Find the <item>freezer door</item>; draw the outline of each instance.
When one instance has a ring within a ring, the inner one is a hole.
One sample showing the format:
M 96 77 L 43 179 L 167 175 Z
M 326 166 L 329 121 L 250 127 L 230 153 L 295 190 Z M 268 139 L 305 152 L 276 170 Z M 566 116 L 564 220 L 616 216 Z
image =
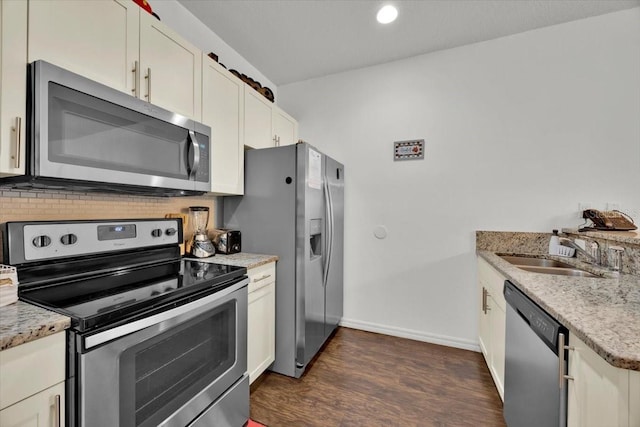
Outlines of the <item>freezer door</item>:
M 296 315 L 298 298 L 304 300 L 304 293 L 297 290 L 296 266 L 296 218 L 297 176 L 296 168 L 297 156 L 296 145 L 265 149 L 249 150 L 245 153 L 245 196 L 224 197 L 224 224 L 225 228 L 236 228 L 242 230 L 242 249 L 249 253 L 274 254 L 280 256 L 276 266 L 276 353 L 272 371 L 293 377 L 296 373 L 297 319 Z
M 325 267 L 325 337 L 328 337 L 335 329 L 343 316 L 343 280 L 344 228 L 344 166 L 330 157 L 325 157 L 325 200 L 327 204 L 326 212 L 328 233 L 327 234 L 327 249 Z
M 297 144 L 297 168 L 296 241 L 296 327 L 296 377 L 300 376 L 309 362 L 317 352 L 325 340 L 325 304 L 324 281 L 324 263 L 327 243 L 326 238 L 325 200 L 323 184 L 324 156 L 308 144 Z

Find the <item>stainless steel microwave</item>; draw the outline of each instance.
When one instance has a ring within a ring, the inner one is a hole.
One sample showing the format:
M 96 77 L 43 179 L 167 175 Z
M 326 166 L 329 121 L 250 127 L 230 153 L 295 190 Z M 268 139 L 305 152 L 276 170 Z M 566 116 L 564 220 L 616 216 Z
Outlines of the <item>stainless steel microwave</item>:
M 27 146 L 27 168 L 25 176 L 3 179 L 15 187 L 50 188 L 106 191 L 155 195 L 193 195 L 211 191 L 210 175 L 211 129 L 207 126 L 43 61 L 36 61 L 28 65 Z

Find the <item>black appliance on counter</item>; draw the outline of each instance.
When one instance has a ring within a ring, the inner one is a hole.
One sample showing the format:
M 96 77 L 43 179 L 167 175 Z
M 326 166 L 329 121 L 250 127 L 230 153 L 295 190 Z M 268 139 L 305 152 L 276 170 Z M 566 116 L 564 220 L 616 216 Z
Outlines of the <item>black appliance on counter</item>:
M 245 268 L 180 259 L 179 245 L 182 241 L 182 219 L 146 219 L 142 220 L 103 220 L 48 222 L 10 222 L 3 225 L 3 262 L 18 268 L 19 299 L 71 317 L 71 327 L 67 332 L 67 427 L 185 426 L 210 426 L 235 427 L 244 425 L 249 417 L 249 382 L 247 372 L 247 277 Z
M 241 252 L 241 233 L 239 230 L 219 229 L 213 229 L 209 234 L 216 248 L 216 253 L 227 254 L 233 254 Z

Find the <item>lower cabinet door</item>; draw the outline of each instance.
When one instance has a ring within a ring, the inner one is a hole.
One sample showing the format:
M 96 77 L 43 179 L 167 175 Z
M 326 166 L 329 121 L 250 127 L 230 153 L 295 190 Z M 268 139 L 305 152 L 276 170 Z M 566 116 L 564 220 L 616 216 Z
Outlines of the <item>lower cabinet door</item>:
M 639 425 L 638 420 L 634 420 L 634 410 L 638 405 L 638 401 L 630 402 L 630 385 L 631 371 L 618 368 L 612 366 L 574 335 L 570 337 L 569 344 L 574 348 L 569 353 L 569 359 L 568 363 L 569 375 L 574 379 L 568 381 L 568 419 L 567 426 L 572 427 L 635 427 Z
M 65 383 L 62 382 L 45 390 L 16 403 L 0 411 L 0 426 L 5 427 L 61 427 L 65 425 Z
M 275 281 L 250 293 L 248 297 L 248 356 L 247 360 L 249 377 L 251 383 L 256 379 L 272 364 L 275 359 Z
M 478 331 L 480 348 L 488 364 L 490 363 L 491 336 L 490 307 L 488 307 L 488 298 L 486 293 L 487 291 L 486 287 L 481 282 L 479 286 L 480 292 L 480 299 L 479 297 L 480 305 L 479 330 Z
M 504 402 L 504 382 L 505 360 L 506 323 L 506 314 L 503 308 L 495 300 L 492 295 L 489 299 L 489 304 L 492 308 L 491 317 L 491 345 L 492 351 L 490 368 L 494 382 L 501 398 Z M 497 296 L 502 298 L 502 295 Z

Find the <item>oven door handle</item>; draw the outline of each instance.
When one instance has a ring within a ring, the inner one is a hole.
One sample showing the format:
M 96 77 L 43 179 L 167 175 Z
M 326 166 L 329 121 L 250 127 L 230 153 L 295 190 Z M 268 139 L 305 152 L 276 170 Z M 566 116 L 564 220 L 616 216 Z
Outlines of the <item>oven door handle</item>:
M 249 284 L 249 278 L 245 278 L 237 283 L 220 291 L 197 300 L 180 306 L 170 310 L 163 312 L 102 332 L 97 333 L 86 337 L 84 341 L 84 346 L 87 350 L 102 344 L 168 320 L 189 312 L 221 299 Z

